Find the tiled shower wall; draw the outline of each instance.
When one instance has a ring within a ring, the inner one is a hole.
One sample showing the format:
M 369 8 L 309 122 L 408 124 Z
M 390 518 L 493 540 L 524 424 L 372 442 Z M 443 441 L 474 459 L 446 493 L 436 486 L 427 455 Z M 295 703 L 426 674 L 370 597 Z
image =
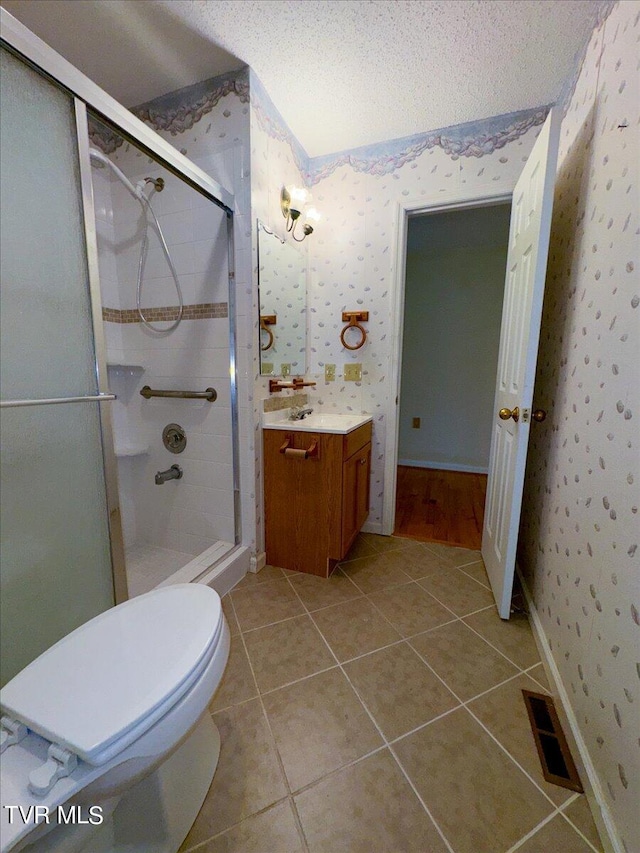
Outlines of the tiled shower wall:
M 536 405 L 548 409 L 548 421 L 532 430 L 522 518 L 520 563 L 535 600 L 535 607 L 602 788 L 607 806 L 628 853 L 640 850 L 638 807 L 640 800 L 640 639 L 639 502 L 639 333 L 640 133 L 640 90 L 637 67 L 640 32 L 640 2 L 620 2 L 594 34 L 563 123 L 536 388 Z
M 133 110 L 137 116 L 234 194 L 234 213 L 235 273 L 232 291 L 235 298 L 235 310 L 231 312 L 237 343 L 237 360 L 235 366 L 237 382 L 240 459 L 241 542 L 252 552 L 256 552 L 256 502 L 261 502 L 261 493 L 256 490 L 257 477 L 255 447 L 254 381 L 258 368 L 258 356 L 253 340 L 257 301 L 254 284 L 254 259 L 252 255 L 252 228 L 249 143 L 249 84 L 248 69 L 217 77 L 158 98 Z
M 267 383 L 260 375 L 258 341 L 257 244 L 255 221 L 258 217 L 279 234 L 284 223 L 279 208 L 280 187 L 285 183 L 303 183 L 290 144 L 296 145 L 273 111 L 266 93 L 263 99 L 268 106 L 261 113 L 259 124 L 249 105 L 249 69 L 201 82 L 167 95 L 134 109 L 134 113 L 234 194 L 235 289 L 235 325 L 238 358 L 237 364 L 240 458 L 241 542 L 258 555 L 264 548 L 262 509 L 261 450 L 260 417 L 264 398 L 268 396 Z M 108 141 L 102 146 L 118 163 L 123 151 Z M 260 81 L 251 80 L 257 91 Z M 255 169 L 255 181 L 250 173 Z
M 185 316 L 178 328 L 165 335 L 155 334 L 136 321 L 136 284 L 142 232 L 140 205 L 114 176 L 111 180 L 106 169 L 94 169 L 101 274 L 109 362 L 123 366 L 110 368 L 110 385 L 119 398 L 114 405 L 114 425 L 126 546 L 147 543 L 196 555 L 218 540 L 235 541 L 229 367 L 230 342 L 227 297 L 228 280 L 226 215 L 219 208 L 131 146 L 123 145 L 108 154 L 134 184 L 148 176 L 165 178 L 163 192 L 147 192 L 166 239 L 183 292 Z M 141 304 L 156 325 L 162 326 L 157 317 L 159 306 L 177 306 L 177 298 L 173 278 L 151 225 Z M 215 402 L 183 400 L 143 399 L 138 392 L 145 383 L 153 388 L 200 391 L 212 386 L 219 394 Z M 213 157 L 209 152 L 193 157 L 206 171 L 227 178 L 234 170 L 234 150 L 230 147 Z M 179 423 L 188 434 L 185 452 L 172 455 L 162 444 L 162 428 L 169 423 Z M 178 463 L 184 471 L 183 479 L 156 486 L 154 474 Z

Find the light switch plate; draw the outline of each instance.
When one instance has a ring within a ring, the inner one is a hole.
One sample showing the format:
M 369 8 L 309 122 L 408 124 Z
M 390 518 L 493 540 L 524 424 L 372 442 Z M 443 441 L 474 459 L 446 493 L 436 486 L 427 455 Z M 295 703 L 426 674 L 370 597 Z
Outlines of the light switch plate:
M 283 377 L 287 377 L 290 375 L 291 371 L 291 367 L 290 363 L 282 363 L 281 366 L 281 374 Z
M 344 365 L 344 381 L 361 381 L 362 377 L 362 367 L 361 363 L 349 363 Z
M 261 375 L 268 375 L 272 376 L 274 371 L 274 364 L 267 362 L 262 362 L 261 369 Z
M 412 428 L 417 429 L 421 428 L 421 421 L 420 417 L 413 417 L 412 420 Z
M 325 381 L 330 382 L 335 381 L 336 371 L 336 364 L 325 364 Z

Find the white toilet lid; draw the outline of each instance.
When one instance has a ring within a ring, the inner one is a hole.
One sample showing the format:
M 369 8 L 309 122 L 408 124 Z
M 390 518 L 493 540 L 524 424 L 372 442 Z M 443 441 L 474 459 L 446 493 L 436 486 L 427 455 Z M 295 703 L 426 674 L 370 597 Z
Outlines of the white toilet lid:
M 121 740 L 123 748 L 140 735 L 173 706 L 189 688 L 217 643 L 223 620 L 220 598 L 212 588 L 198 584 L 181 584 L 157 589 L 112 608 L 81 626 L 37 658 L 0 690 L 0 703 L 6 713 L 22 722 L 39 735 L 66 747 L 91 764 L 101 764 L 121 750 L 107 747 Z

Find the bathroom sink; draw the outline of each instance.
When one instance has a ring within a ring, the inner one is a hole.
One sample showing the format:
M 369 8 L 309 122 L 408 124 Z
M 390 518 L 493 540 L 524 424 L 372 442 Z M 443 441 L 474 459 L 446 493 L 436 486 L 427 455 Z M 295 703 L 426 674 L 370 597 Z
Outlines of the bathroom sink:
M 290 431 L 295 431 L 321 433 L 347 434 L 372 420 L 372 416 L 367 414 L 360 414 L 313 413 L 300 420 L 290 420 L 283 410 L 278 412 L 267 413 L 263 414 L 263 429 L 280 429 Z

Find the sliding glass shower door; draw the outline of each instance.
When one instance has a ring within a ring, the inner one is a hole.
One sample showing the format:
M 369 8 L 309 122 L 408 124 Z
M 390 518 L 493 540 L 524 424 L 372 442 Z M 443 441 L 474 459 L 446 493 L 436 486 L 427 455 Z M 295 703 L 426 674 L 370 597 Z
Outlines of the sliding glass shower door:
M 65 634 L 114 603 L 114 596 L 102 447 L 100 406 L 112 405 L 102 401 L 97 377 L 74 99 L 6 50 L 1 49 L 1 253 L 0 318 L 1 442 L 1 514 L 0 635 L 2 653 L 0 679 L 3 683 Z

